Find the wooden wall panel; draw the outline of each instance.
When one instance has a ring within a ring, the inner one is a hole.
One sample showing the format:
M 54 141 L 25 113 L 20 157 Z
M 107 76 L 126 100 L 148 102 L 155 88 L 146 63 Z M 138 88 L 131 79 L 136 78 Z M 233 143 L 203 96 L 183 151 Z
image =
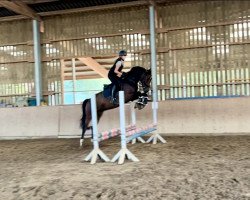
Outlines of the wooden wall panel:
M 231 96 L 249 96 L 250 90 L 250 5 L 249 1 L 208 1 L 192 2 L 188 1 L 181 4 L 165 5 L 157 6 L 157 42 L 157 56 L 159 100 L 182 98 L 189 98 Z M 111 10 L 79 13 L 49 17 L 44 17 L 45 31 L 42 36 L 43 86 L 46 93 L 53 92 L 57 94 L 55 102 L 60 104 L 61 88 L 61 76 L 62 70 L 60 61 L 85 56 L 96 58 L 114 59 L 120 49 L 126 49 L 128 53 L 127 66 L 139 65 L 149 69 L 150 63 L 149 14 L 147 7 L 141 7 L 122 8 Z M 0 34 L 0 94 L 12 96 L 33 92 L 29 89 L 34 86 L 32 20 L 19 20 L 11 22 L 0 22 Z M 85 77 L 85 73 L 95 77 L 87 68 L 80 72 L 81 77 Z M 111 66 L 112 60 L 100 64 L 108 70 Z

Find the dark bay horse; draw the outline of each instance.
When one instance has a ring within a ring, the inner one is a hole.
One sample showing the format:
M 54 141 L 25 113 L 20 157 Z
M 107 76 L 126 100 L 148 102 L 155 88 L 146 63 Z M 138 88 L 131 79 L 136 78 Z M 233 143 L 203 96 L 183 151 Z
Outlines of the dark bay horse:
M 144 68 L 139 66 L 135 66 L 127 73 L 126 78 L 122 81 L 121 88 L 124 92 L 125 98 L 125 102 L 136 100 L 141 93 L 139 92 L 138 91 L 138 82 L 141 86 L 144 94 L 147 94 L 149 90 L 150 86 L 151 78 L 151 70 L 147 70 Z M 96 94 L 97 114 L 97 120 L 99 121 L 100 118 L 105 110 L 109 110 L 118 107 L 119 105 L 111 103 L 110 99 L 105 97 L 103 92 L 100 92 Z M 91 120 L 91 110 L 90 99 L 86 99 L 82 104 L 82 114 L 81 123 L 82 133 L 81 140 L 80 144 L 83 145 L 82 144 L 86 130 L 90 128 L 89 124 Z

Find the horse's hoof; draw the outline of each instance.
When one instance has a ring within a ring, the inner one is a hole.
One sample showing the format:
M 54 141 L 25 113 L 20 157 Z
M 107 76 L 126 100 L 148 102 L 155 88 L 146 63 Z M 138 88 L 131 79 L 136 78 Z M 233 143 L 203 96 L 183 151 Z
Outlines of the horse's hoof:
M 84 139 L 80 139 L 80 147 L 84 146 L 83 145 L 83 143 Z

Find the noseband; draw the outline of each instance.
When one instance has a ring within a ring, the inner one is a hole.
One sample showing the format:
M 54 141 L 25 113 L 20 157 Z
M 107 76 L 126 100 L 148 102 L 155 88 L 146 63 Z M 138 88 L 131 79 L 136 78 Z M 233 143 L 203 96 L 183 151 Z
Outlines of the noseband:
M 150 87 L 150 83 L 152 78 L 150 76 L 150 79 L 147 84 L 146 80 L 147 82 L 147 74 L 145 73 L 143 73 L 140 79 L 139 83 L 142 88 L 145 94 L 146 93 L 148 92 Z

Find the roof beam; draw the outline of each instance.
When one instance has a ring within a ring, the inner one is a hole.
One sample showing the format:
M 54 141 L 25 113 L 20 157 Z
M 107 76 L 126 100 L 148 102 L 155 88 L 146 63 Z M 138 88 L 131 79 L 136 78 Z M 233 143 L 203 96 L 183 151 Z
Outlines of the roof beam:
M 41 22 L 42 20 L 40 16 L 36 13 L 26 4 L 20 1 L 14 1 L 14 2 L 6 0 L 2 0 L 1 2 L 0 0 L 0 5 L 1 5 L 6 8 L 20 14 L 28 17 L 39 21 Z
M 103 10 L 111 9 L 124 8 L 134 6 L 142 6 L 150 4 L 148 0 L 138 0 L 136 1 L 128 2 L 118 3 L 102 5 L 94 6 L 79 8 L 70 9 L 64 10 L 51 11 L 47 12 L 42 12 L 41 15 L 42 16 L 59 15 L 64 14 L 68 14 L 80 12 L 98 11 Z
M 76 80 L 83 79 L 93 79 L 102 78 L 98 75 L 77 75 L 76 78 Z M 64 80 L 71 80 L 74 78 L 71 76 L 64 76 Z
M 46 12 L 42 12 L 38 13 L 39 15 L 43 17 L 46 16 L 51 16 L 56 15 L 69 14 L 81 12 L 97 11 L 109 9 L 113 9 L 130 7 L 137 6 L 144 6 L 149 5 L 149 1 L 147 0 L 140 0 L 136 1 L 120 3 L 117 3 L 104 5 L 87 7 L 78 8 L 62 10 L 50 11 Z M 16 15 L 18 16 L 14 16 L 2 17 L 1 16 L 0 21 L 9 21 L 21 19 L 26 19 L 28 18 L 24 16 L 20 16 Z M 0 0 L 0 1 L 1 3 L 2 1 Z
M 52 2 L 57 1 L 59 0 L 21 0 L 25 3 L 30 4 L 44 3 Z
M 90 68 L 96 72 L 104 78 L 107 78 L 108 76 L 108 70 L 107 70 L 103 67 L 91 57 L 82 57 L 77 59 L 79 60 L 89 67 Z

